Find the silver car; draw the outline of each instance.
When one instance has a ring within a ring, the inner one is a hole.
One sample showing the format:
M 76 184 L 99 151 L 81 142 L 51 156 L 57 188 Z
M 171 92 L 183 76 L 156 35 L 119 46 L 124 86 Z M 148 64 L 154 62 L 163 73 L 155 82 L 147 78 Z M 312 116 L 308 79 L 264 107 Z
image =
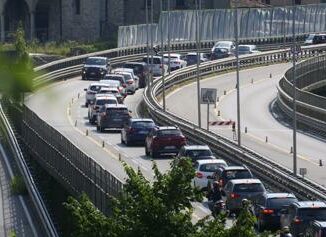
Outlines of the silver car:
M 119 72 L 123 72 L 130 73 L 132 78 L 134 81 L 134 86 L 136 90 L 139 89 L 139 77 L 134 73 L 134 69 L 130 68 L 118 68 L 114 69 L 110 72 L 114 73 Z
M 264 186 L 260 180 L 258 179 L 235 179 L 228 181 L 228 182 L 224 188 L 224 191 L 222 191 L 222 195 L 223 199 L 225 202 L 227 207 L 231 212 L 235 212 L 240 210 L 242 206 L 242 201 L 243 199 L 247 199 L 253 202 L 254 202 L 265 195 L 266 194 L 266 190 Z
M 93 83 L 89 85 L 89 87 L 84 89 L 85 93 L 86 91 L 85 102 L 85 107 L 89 107 L 87 106 L 92 102 L 94 102 L 96 94 L 103 88 L 108 87 L 106 84 L 102 83 Z
M 168 66 L 163 62 L 161 56 L 153 56 L 153 61 L 152 63 L 152 59 L 150 56 L 149 58 L 145 57 L 143 58 L 143 62 L 147 63 L 150 71 L 151 71 L 154 76 L 162 76 L 162 66 L 164 70 L 164 74 L 166 74 L 168 70 Z

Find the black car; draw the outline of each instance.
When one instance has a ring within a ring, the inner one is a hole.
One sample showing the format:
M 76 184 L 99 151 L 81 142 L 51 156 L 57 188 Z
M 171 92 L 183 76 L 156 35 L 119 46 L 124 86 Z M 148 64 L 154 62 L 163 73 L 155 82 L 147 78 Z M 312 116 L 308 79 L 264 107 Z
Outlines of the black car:
M 211 150 L 207 145 L 186 145 L 181 148 L 177 156 L 178 157 L 187 157 L 191 158 L 193 165 L 197 160 L 212 159 L 216 159 Z
M 110 70 L 110 62 L 108 58 L 104 57 L 91 57 L 87 58 L 84 65 L 82 69 L 82 80 L 101 80 Z
M 279 230 L 280 224 L 280 218 L 281 214 L 280 212 L 284 207 L 289 205 L 299 200 L 292 194 L 290 193 L 267 193 L 256 201 L 253 205 L 253 211 L 257 219 L 257 227 L 258 231 L 263 231 L 266 229 L 271 229 L 278 228 Z
M 254 177 L 250 170 L 245 166 L 230 166 L 226 167 L 222 167 L 217 171 L 213 174 L 213 179 L 219 182 L 219 183 L 222 188 L 226 185 L 229 180 L 234 179 L 249 179 L 254 178 Z
M 128 123 L 126 123 L 124 127 L 121 131 L 121 143 L 123 143 L 127 146 L 137 143 L 144 144 L 146 137 L 155 125 L 154 121 L 152 119 L 138 118 L 131 118 Z
M 310 224 L 304 236 L 305 237 L 326 237 L 326 221 L 315 221 L 317 220 L 310 222 Z
M 231 54 L 229 50 L 230 49 L 224 48 L 215 48 L 211 55 L 211 60 L 213 60 L 229 57 Z
M 144 62 L 125 62 L 122 67 L 125 68 L 129 68 L 134 70 L 134 74 L 139 77 L 139 86 L 140 88 L 144 88 L 146 85 L 146 79 L 149 73 L 149 70 L 147 64 Z

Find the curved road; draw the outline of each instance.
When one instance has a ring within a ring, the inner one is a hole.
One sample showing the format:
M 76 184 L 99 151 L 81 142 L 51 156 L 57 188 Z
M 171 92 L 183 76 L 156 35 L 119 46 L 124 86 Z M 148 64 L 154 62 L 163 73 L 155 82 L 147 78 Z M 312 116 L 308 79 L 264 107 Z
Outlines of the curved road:
M 244 70 L 240 72 L 240 87 L 242 144 L 247 147 L 291 169 L 292 169 L 292 154 L 290 153 L 292 144 L 292 131 L 290 127 L 282 118 L 278 118 L 276 114 L 272 110 L 277 93 L 276 84 L 291 64 L 286 63 L 257 68 Z M 308 135 L 302 131 L 297 134 L 298 168 L 307 168 L 309 178 L 323 185 L 326 185 L 326 175 L 325 166 L 319 167 L 319 159 L 322 159 L 325 165 L 326 159 L 324 155 L 326 151 L 325 141 L 319 138 Z M 201 82 L 201 87 L 218 88 L 220 99 L 216 109 L 211 106 L 209 121 L 220 121 L 231 120 L 236 121 L 237 116 L 236 101 L 236 77 L 234 72 L 206 79 Z M 196 95 L 196 83 L 192 83 L 169 94 L 166 99 L 166 103 L 168 110 L 177 114 L 197 124 Z M 233 135 L 230 127 L 226 126 L 210 126 L 211 130 L 228 138 L 233 139 Z M 202 114 L 201 118 L 202 122 L 202 126 L 206 128 L 207 115 L 207 105 L 201 105 Z M 245 134 L 245 128 L 247 128 L 247 133 Z

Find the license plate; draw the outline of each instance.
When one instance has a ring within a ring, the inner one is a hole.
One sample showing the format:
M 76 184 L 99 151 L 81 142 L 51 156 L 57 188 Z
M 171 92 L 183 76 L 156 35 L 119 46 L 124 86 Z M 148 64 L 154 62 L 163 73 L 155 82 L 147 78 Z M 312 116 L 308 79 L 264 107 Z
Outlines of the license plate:
M 93 75 L 97 74 L 94 72 L 89 73 L 92 75 Z
M 147 134 L 147 131 L 140 131 L 137 133 L 142 134 Z
M 175 146 L 165 146 L 165 149 L 175 149 Z
M 113 119 L 113 121 L 121 121 L 121 119 Z

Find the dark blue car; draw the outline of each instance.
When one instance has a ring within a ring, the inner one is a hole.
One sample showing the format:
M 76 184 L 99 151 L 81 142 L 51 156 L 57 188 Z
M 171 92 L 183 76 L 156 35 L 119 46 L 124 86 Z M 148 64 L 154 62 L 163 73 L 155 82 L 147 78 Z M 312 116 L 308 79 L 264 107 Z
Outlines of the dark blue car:
M 121 132 L 121 143 L 125 143 L 127 146 L 135 143 L 144 144 L 145 140 L 145 139 L 147 135 L 155 125 L 154 121 L 151 119 L 132 118 L 123 128 Z

